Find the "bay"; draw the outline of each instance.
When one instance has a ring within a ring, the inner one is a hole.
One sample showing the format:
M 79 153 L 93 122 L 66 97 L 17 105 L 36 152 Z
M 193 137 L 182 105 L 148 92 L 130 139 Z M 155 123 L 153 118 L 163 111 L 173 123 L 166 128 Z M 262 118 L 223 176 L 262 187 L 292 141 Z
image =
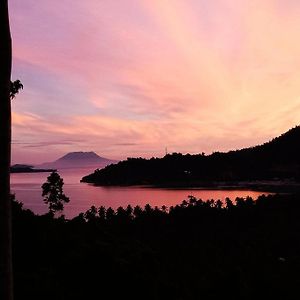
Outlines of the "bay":
M 70 202 L 66 204 L 63 213 L 67 218 L 71 218 L 87 210 L 93 205 L 97 207 L 101 206 L 116 208 L 120 206 L 126 207 L 129 204 L 133 206 L 139 205 L 143 207 L 147 204 L 160 207 L 165 204 L 168 207 L 179 204 L 190 195 L 194 196 L 203 200 L 214 199 L 224 200 L 228 196 L 232 201 L 237 197 L 243 197 L 250 196 L 255 199 L 264 192 L 245 190 L 224 190 L 194 189 L 173 189 L 159 188 L 137 187 L 106 187 L 96 186 L 85 183 L 80 183 L 80 179 L 85 175 L 91 173 L 94 169 L 83 168 L 73 169 L 62 169 L 58 171 L 64 181 L 64 192 L 70 198 Z M 16 199 L 22 202 L 25 208 L 30 209 L 37 214 L 43 214 L 47 212 L 47 205 L 43 202 L 41 185 L 46 181 L 49 173 L 15 173 L 11 174 L 11 191 L 16 195 Z

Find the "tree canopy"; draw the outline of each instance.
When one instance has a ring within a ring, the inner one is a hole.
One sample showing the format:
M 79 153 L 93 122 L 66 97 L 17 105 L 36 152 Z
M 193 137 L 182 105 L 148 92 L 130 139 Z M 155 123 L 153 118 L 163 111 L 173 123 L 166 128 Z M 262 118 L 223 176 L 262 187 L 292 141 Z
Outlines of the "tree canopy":
M 64 183 L 62 178 L 60 176 L 56 171 L 54 171 L 47 177 L 47 181 L 42 185 L 42 195 L 44 198 L 44 202 L 48 205 L 49 209 L 49 213 L 53 214 L 53 216 L 56 212 L 63 211 L 64 207 L 64 203 L 68 203 L 70 201 L 68 197 L 63 193 L 63 187 Z

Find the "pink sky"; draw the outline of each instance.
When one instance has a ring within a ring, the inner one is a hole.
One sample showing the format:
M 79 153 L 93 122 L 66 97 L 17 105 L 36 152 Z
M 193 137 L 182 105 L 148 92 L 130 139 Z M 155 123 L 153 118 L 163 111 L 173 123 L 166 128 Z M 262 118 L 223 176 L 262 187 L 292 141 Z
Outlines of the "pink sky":
M 24 85 L 24 89 L 13 102 L 13 163 L 38 163 L 55 159 L 69 151 L 95 151 L 101 156 L 116 159 L 139 156 L 145 157 L 164 156 L 166 146 L 169 152 L 193 153 L 231 150 L 265 142 L 300 123 L 300 2 L 295 0 L 114 0 L 25 0 L 10 0 L 11 25 L 13 40 L 13 79 L 20 79 Z

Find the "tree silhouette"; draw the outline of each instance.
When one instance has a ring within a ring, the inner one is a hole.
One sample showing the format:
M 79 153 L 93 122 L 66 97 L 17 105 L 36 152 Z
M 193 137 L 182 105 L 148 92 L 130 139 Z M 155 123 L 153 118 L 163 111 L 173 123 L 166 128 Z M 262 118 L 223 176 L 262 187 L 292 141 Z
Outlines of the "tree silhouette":
M 106 218 L 106 208 L 104 206 L 100 206 L 98 210 L 98 212 L 100 220 L 104 221 Z
M 97 217 L 97 212 L 98 212 L 97 208 L 93 205 L 89 210 L 85 212 L 84 216 L 87 221 L 90 222 L 95 221 Z
M 114 210 L 110 207 L 106 210 L 106 218 L 109 222 L 110 221 L 114 218 L 115 214 Z
M 105 186 L 122 185 L 150 185 L 168 187 L 196 187 L 200 185 L 210 187 L 217 187 L 224 184 L 230 186 L 234 183 L 240 181 L 272 180 L 277 179 L 279 180 L 286 179 L 292 182 L 296 181 L 300 182 L 300 125 L 296 127 L 267 143 L 253 147 L 227 152 L 215 152 L 210 155 L 197 154 L 193 155 L 188 154 L 184 155 L 178 153 L 168 154 L 161 158 L 157 158 L 153 157 L 149 159 L 137 158 L 129 158 L 116 164 L 109 165 L 104 168 L 82 178 L 82 182 L 94 183 Z M 257 181 L 254 185 L 258 185 Z
M 45 182 L 42 186 L 42 196 L 44 197 L 44 201 L 49 207 L 49 213 L 53 215 L 57 212 L 62 211 L 64 207 L 64 203 L 68 203 L 69 202 L 69 198 L 63 193 L 63 187 L 64 183 L 62 178 L 60 176 L 56 171 L 53 171 L 47 178 L 47 182 Z
M 131 205 L 128 205 L 126 208 L 126 214 L 128 219 L 132 219 L 133 215 L 132 216 L 133 210 L 133 209 Z
M 2 0 L 0 3 L 0 34 L 1 38 L 0 49 L 0 114 L 1 112 L 0 121 L 0 166 L 1 170 L 0 175 L 0 243 L 0 251 L 0 298 L 4 300 L 13 300 L 12 273 L 11 226 L 11 213 L 10 182 L 9 169 L 10 171 L 11 148 L 11 114 L 10 91 L 12 55 L 12 47 L 9 20 L 8 7 L 8 0 Z
M 139 218 L 142 214 L 143 212 L 142 208 L 138 205 L 136 206 L 135 206 L 133 210 L 133 214 L 135 218 Z
M 17 81 L 10 82 L 10 90 L 9 97 L 11 100 L 15 98 L 16 94 L 18 94 L 21 89 L 23 89 L 23 85 L 20 80 L 15 80 Z

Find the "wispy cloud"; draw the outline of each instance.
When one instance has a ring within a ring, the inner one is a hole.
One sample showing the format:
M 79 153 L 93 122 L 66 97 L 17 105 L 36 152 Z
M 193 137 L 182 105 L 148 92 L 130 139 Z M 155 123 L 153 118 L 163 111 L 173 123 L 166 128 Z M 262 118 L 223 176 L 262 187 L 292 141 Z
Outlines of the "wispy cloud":
M 267 0 L 239 1 L 229 0 L 209 1 L 195 0 L 179 1 L 151 0 L 98 1 L 62 0 L 53 5 L 53 1 L 11 0 L 10 6 L 14 47 L 14 77 L 23 80 L 24 89 L 14 102 L 13 135 L 18 142 L 13 145 L 14 160 L 27 159 L 39 160 L 75 149 L 92 149 L 104 155 L 120 158 L 136 155 L 140 156 L 163 155 L 166 145 L 171 151 L 196 152 L 233 149 L 263 142 L 298 124 L 300 119 L 300 43 L 298 37 L 300 33 L 300 3 L 292 0 Z

